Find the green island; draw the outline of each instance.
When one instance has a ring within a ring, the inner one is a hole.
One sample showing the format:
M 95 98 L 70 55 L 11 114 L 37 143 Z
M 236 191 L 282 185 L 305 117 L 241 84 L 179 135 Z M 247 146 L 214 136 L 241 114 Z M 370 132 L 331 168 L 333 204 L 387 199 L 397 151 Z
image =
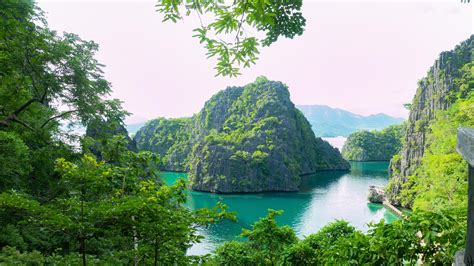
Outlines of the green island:
M 376 130 L 372 131 L 365 131 L 367 130 L 358 131 L 349 135 L 341 151 L 343 158 L 350 161 L 389 161 L 396 154 L 400 151 L 404 129 L 403 125 L 393 125 L 379 131 Z
M 341 156 L 339 152 L 328 143 L 315 136 L 308 121 L 290 100 L 289 92 L 286 86 L 280 82 L 270 81 L 260 76 L 255 82 L 242 87 L 230 87 L 218 93 L 208 100 L 202 110 L 192 118 L 166 120 L 162 118 L 150 121 L 136 133 L 135 140 L 139 149 L 158 153 L 163 159 L 164 170 L 185 171 L 189 173 L 190 189 L 222 193 L 241 192 L 284 191 L 298 191 L 300 183 L 300 175 L 312 174 L 319 170 L 347 170 L 351 167 Z
M 359 132 L 352 135 L 343 152 L 347 159 L 367 160 L 392 157 L 389 171 L 387 162 L 346 162 L 335 148 L 315 136 L 308 121 L 292 102 L 287 85 L 261 77 L 242 87 L 229 87 L 210 98 L 199 113 L 189 118 L 151 120 L 131 138 L 123 122 L 129 114 L 118 99 L 112 99 L 112 84 L 105 78 L 104 67 L 98 60 L 98 44 L 71 33 L 59 33 L 49 27 L 44 12 L 32 1 L 3 0 L 0 6 L 0 265 L 420 265 L 451 265 L 457 251 L 466 248 L 468 164 L 456 151 L 456 130 L 460 127 L 474 127 L 474 34 L 450 51 L 442 52 L 425 77 L 420 80 L 413 101 L 409 104 L 410 114 L 404 130 L 394 126 L 380 132 Z M 268 46 L 282 37 L 292 38 L 302 34 L 306 21 L 301 12 L 302 1 L 235 1 L 230 4 L 199 0 L 195 1 L 161 1 L 156 4 L 157 11 L 167 21 L 180 21 L 192 13 L 211 15 L 213 23 L 197 26 L 194 33 L 210 57 L 217 59 L 216 75 L 236 77 L 240 67 L 249 67 L 257 62 L 260 46 Z M 384 195 L 391 204 L 409 209 L 405 217 L 393 218 L 383 206 L 367 203 L 366 196 L 361 194 L 370 184 L 383 185 L 388 183 Z M 203 254 L 191 254 L 193 247 L 208 240 L 204 233 L 229 227 L 218 227 L 231 223 L 239 229 L 241 236 L 218 240 L 215 247 Z M 370 212 L 375 221 L 360 218 L 363 228 L 338 218 L 340 213 L 355 210 Z M 242 212 L 260 210 L 248 221 L 231 208 L 240 206 Z M 243 24 L 252 27 L 265 37 L 258 38 L 240 30 Z M 285 217 L 282 208 L 291 216 L 308 222 L 298 224 L 278 220 Z M 220 41 L 221 35 L 236 34 L 235 42 Z M 179 171 L 187 171 L 189 179 L 181 178 Z M 73 130 L 78 127 L 86 129 L 85 135 Z M 321 209 L 328 211 L 326 217 L 319 217 Z M 340 208 L 331 213 L 334 201 Z M 331 221 L 316 226 L 323 218 Z

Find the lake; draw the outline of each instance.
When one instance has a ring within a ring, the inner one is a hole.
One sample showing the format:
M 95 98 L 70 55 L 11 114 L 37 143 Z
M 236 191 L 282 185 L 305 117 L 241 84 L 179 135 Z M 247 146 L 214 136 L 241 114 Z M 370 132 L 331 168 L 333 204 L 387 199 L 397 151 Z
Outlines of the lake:
M 381 205 L 368 203 L 367 198 L 368 189 L 370 185 L 385 186 L 388 181 L 388 162 L 351 162 L 351 172 L 345 172 L 329 171 L 303 177 L 301 190 L 297 192 L 240 194 L 216 194 L 192 191 L 188 191 L 188 197 L 187 206 L 194 209 L 207 207 L 211 208 L 219 201 L 229 206 L 229 211 L 237 211 L 237 222 L 225 221 L 199 232 L 206 237 L 203 242 L 195 245 L 189 250 L 189 254 L 195 255 L 209 253 L 217 245 L 226 240 L 238 239 L 242 228 L 248 228 L 260 218 L 266 216 L 268 208 L 285 211 L 283 215 L 276 220 L 282 225 L 290 225 L 297 233 L 300 238 L 317 231 L 323 226 L 337 219 L 343 219 L 349 222 L 354 226 L 364 231 L 368 230 L 367 223 L 376 222 L 383 218 L 389 223 L 399 218 L 396 215 Z M 161 178 L 168 184 L 173 184 L 179 177 L 187 178 L 185 173 L 161 172 Z

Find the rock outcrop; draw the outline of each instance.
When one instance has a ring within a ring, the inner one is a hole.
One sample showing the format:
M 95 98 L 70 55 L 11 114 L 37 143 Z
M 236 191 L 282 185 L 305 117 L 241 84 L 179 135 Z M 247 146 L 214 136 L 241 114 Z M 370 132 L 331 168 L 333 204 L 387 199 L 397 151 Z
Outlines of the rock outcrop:
M 459 78 L 461 74 L 461 67 L 467 63 L 472 62 L 472 53 L 474 46 L 474 34 L 469 39 L 456 46 L 454 50 L 442 53 L 428 72 L 427 76 L 419 81 L 418 88 L 415 96 L 410 107 L 410 113 L 404 138 L 404 144 L 399 154 L 391 162 L 392 178 L 387 190 L 387 196 L 391 203 L 395 205 L 400 205 L 399 195 L 405 182 L 409 176 L 413 174 L 421 162 L 425 149 L 428 145 L 426 136 L 429 129 L 428 122 L 434 118 L 437 111 L 447 109 L 454 101 L 454 95 L 461 90 L 454 80 Z
M 179 165 L 189 173 L 191 189 L 221 193 L 276 191 L 298 191 L 300 183 L 300 175 L 311 173 L 321 170 L 347 170 L 351 167 L 341 156 L 339 152 L 326 142 L 315 136 L 308 121 L 290 100 L 288 88 L 280 82 L 270 81 L 264 78 L 258 78 L 256 82 L 249 84 L 244 87 L 230 87 L 218 93 L 205 103 L 204 108 L 177 131 L 184 135 L 180 151 L 188 153 L 188 157 L 180 156 L 171 156 L 170 149 L 174 148 L 173 137 L 168 137 L 164 142 L 162 137 L 158 137 L 153 140 L 146 138 L 145 130 L 150 130 L 152 123 L 158 124 L 163 122 L 151 122 L 136 134 L 135 139 L 141 149 L 151 150 L 166 156 L 168 165 Z M 159 128 L 155 126 L 154 135 L 161 136 Z M 151 145 L 146 147 L 141 143 L 148 143 Z
M 384 202 L 385 198 L 385 194 L 383 188 L 382 188 L 375 186 L 370 186 L 369 189 L 368 198 L 369 202 L 373 203 L 377 203 L 381 204 Z

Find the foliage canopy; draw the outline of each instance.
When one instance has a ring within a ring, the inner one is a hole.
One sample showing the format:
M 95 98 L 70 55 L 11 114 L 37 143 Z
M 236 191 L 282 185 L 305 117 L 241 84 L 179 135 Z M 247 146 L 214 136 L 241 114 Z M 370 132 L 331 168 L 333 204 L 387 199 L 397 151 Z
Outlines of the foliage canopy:
M 163 15 L 163 21 L 170 21 L 175 22 L 183 20 L 185 16 L 195 15 L 199 18 L 200 24 L 194 31 L 195 36 L 207 51 L 207 56 L 217 58 L 216 75 L 229 76 L 238 76 L 240 66 L 249 67 L 257 62 L 259 51 L 259 46 L 269 46 L 281 37 L 292 38 L 303 33 L 305 24 L 305 20 L 301 12 L 302 0 L 278 0 L 274 1 L 262 0 L 253 0 L 233 1 L 217 0 L 213 1 L 205 0 L 159 0 L 157 6 L 157 11 Z M 265 37 L 260 38 L 249 34 L 253 30 L 263 33 Z

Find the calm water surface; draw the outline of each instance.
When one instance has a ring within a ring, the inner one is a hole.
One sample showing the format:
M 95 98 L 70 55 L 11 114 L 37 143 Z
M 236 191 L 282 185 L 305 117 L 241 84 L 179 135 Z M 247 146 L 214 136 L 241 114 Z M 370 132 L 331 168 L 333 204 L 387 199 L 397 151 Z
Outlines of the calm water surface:
M 283 215 L 276 220 L 282 225 L 290 225 L 300 237 L 316 232 L 325 225 L 337 219 L 344 219 L 363 231 L 367 230 L 367 222 L 377 222 L 382 218 L 389 222 L 398 219 L 393 213 L 380 205 L 368 203 L 367 198 L 368 186 L 373 185 L 385 186 L 388 181 L 388 162 L 365 162 L 363 163 L 351 163 L 352 169 L 350 173 L 335 172 L 329 171 L 303 177 L 301 191 L 292 193 L 272 193 L 238 194 L 223 195 L 191 191 L 188 192 L 188 207 L 194 209 L 207 207 L 211 208 L 219 201 L 229 206 L 229 211 L 237 211 L 237 222 L 224 221 L 199 232 L 206 237 L 203 242 L 195 245 L 189 250 L 189 254 L 202 254 L 209 253 L 217 245 L 225 240 L 238 239 L 242 228 L 248 228 L 260 218 L 266 216 L 268 208 L 285 211 Z M 162 172 L 162 178 L 167 184 L 171 184 L 181 177 L 186 179 L 186 174 L 182 173 Z

